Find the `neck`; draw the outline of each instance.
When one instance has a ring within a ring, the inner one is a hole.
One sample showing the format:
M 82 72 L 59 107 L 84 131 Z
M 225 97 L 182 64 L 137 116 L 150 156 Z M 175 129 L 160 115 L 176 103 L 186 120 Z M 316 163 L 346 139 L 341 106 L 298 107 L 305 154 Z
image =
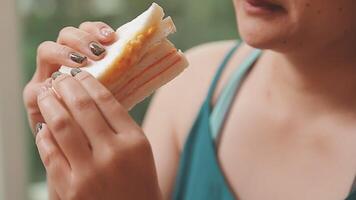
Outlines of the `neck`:
M 323 104 L 327 103 L 329 108 L 331 104 L 339 107 L 342 106 L 351 106 L 351 102 L 355 107 L 356 97 L 356 42 L 354 46 L 350 44 L 336 49 L 335 47 L 318 51 L 313 54 L 311 52 L 298 54 L 285 54 L 268 51 L 267 50 L 266 57 L 269 57 L 271 66 L 266 68 L 272 71 L 270 79 L 274 84 L 282 94 L 289 95 L 289 99 L 293 99 L 301 103 L 306 102 L 315 104 L 315 102 Z

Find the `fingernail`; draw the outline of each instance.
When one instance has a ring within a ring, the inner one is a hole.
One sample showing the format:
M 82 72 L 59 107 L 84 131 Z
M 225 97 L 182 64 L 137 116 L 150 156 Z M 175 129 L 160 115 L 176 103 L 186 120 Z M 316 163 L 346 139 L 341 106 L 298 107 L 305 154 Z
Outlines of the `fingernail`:
M 43 126 L 42 123 L 37 123 L 35 127 L 35 137 L 37 135 L 40 130 L 41 130 Z
M 105 37 L 110 37 L 115 31 L 113 29 L 106 27 L 104 28 L 103 28 L 100 30 L 101 34 Z
M 57 71 L 55 72 L 51 75 L 52 80 L 53 79 L 54 80 L 61 75 L 62 75 L 62 73 L 58 71 Z
M 82 71 L 81 69 L 77 68 L 73 68 L 73 70 L 72 68 L 70 72 L 73 77 L 75 76 Z
M 99 56 L 105 52 L 105 50 L 102 46 L 95 42 L 91 42 L 89 46 L 91 50 L 94 55 Z
M 80 55 L 80 54 L 73 52 L 75 53 L 70 53 L 70 55 L 69 55 L 71 60 L 77 63 L 82 64 L 85 60 L 86 62 L 87 57 L 85 56 Z

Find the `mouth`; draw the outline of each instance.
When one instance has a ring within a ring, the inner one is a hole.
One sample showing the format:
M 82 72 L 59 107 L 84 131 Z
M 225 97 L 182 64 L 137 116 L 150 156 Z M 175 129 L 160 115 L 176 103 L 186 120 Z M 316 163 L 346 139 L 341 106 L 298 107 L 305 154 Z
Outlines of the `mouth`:
M 276 2 L 273 0 L 248 0 L 244 1 L 244 7 L 246 11 L 250 14 L 269 14 L 285 12 L 286 11 L 284 7 L 280 4 Z

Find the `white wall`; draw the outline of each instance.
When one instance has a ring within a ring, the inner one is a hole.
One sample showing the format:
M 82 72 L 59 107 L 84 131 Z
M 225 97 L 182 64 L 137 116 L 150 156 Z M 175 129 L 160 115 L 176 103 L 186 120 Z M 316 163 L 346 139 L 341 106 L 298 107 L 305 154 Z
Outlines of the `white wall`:
M 25 148 L 25 133 L 22 110 L 21 84 L 22 80 L 20 70 L 20 52 L 18 47 L 19 43 L 18 24 L 16 14 L 15 0 L 0 0 L 0 200 L 26 200 L 26 171 Z

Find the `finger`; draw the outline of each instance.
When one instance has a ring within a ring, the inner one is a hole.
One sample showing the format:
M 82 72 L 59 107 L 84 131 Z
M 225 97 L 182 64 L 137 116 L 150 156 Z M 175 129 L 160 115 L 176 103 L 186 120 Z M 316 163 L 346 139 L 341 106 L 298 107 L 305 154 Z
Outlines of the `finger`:
M 60 31 L 57 41 L 59 43 L 70 47 L 76 50 L 89 57 L 90 59 L 95 60 L 99 60 L 104 57 L 106 49 L 100 44 L 95 36 L 83 30 L 72 27 L 66 27 Z
M 111 27 L 106 24 L 102 22 L 83 22 L 79 27 L 79 29 L 83 30 L 91 34 L 97 38 L 97 40 L 101 42 L 101 43 L 108 44 L 113 43 L 117 38 L 117 36 L 115 32 Z
M 37 97 L 41 92 L 42 91 L 48 89 L 46 88 L 51 88 L 51 80 L 50 78 L 46 80 L 47 81 L 36 83 L 38 82 L 33 82 L 28 84 L 25 88 L 23 93 L 23 97 L 24 103 L 26 108 L 30 126 L 34 134 L 34 129 L 37 122 L 43 122 L 43 118 L 38 107 L 37 101 Z
M 55 190 L 54 185 L 55 187 L 55 182 L 54 182 L 50 179 L 48 178 L 47 182 L 48 188 L 48 199 L 51 200 L 61 200 L 59 196 L 57 191 Z
M 42 161 L 46 169 L 48 178 L 53 183 L 55 183 L 55 189 L 59 191 L 65 191 L 67 186 L 68 186 L 71 170 L 68 162 L 58 146 L 53 138 L 51 133 L 46 124 L 41 124 L 41 128 L 38 131 L 36 138 L 36 144 Z
M 58 145 L 63 152 L 69 163 L 72 168 L 76 166 L 83 166 L 86 162 L 90 161 L 91 155 L 90 145 L 87 139 L 79 127 L 71 116 L 65 108 L 57 98 L 52 89 L 49 89 L 42 93 L 38 97 L 38 105 L 44 119 L 50 129 L 52 134 Z
M 87 72 L 78 70 L 72 70 L 72 74 L 76 76 L 75 77 L 83 86 L 94 101 L 102 113 L 106 120 L 114 130 L 118 133 L 123 132 L 127 132 L 125 131 L 130 130 L 135 126 L 137 126 L 132 119 L 125 108 L 118 102 L 109 90 L 91 75 Z M 74 73 L 79 72 L 81 73 Z
M 70 67 L 81 67 L 87 64 L 87 60 L 86 56 L 84 56 L 78 53 L 73 49 L 69 47 L 55 43 L 55 42 L 48 41 L 43 43 L 38 47 L 37 58 L 37 63 L 38 67 L 34 78 L 38 80 L 35 81 L 42 81 L 49 77 L 52 73 L 58 70 L 61 65 L 64 65 Z
M 107 138 L 107 135 L 115 133 L 113 131 L 107 123 L 93 100 L 89 95 L 85 89 L 80 85 L 80 83 L 70 76 L 65 74 L 63 74 L 55 79 L 53 82 L 53 86 L 56 91 L 61 97 L 63 101 L 66 105 L 71 114 L 79 125 L 87 137 L 92 146 L 99 145 L 103 143 L 97 139 L 103 138 Z

